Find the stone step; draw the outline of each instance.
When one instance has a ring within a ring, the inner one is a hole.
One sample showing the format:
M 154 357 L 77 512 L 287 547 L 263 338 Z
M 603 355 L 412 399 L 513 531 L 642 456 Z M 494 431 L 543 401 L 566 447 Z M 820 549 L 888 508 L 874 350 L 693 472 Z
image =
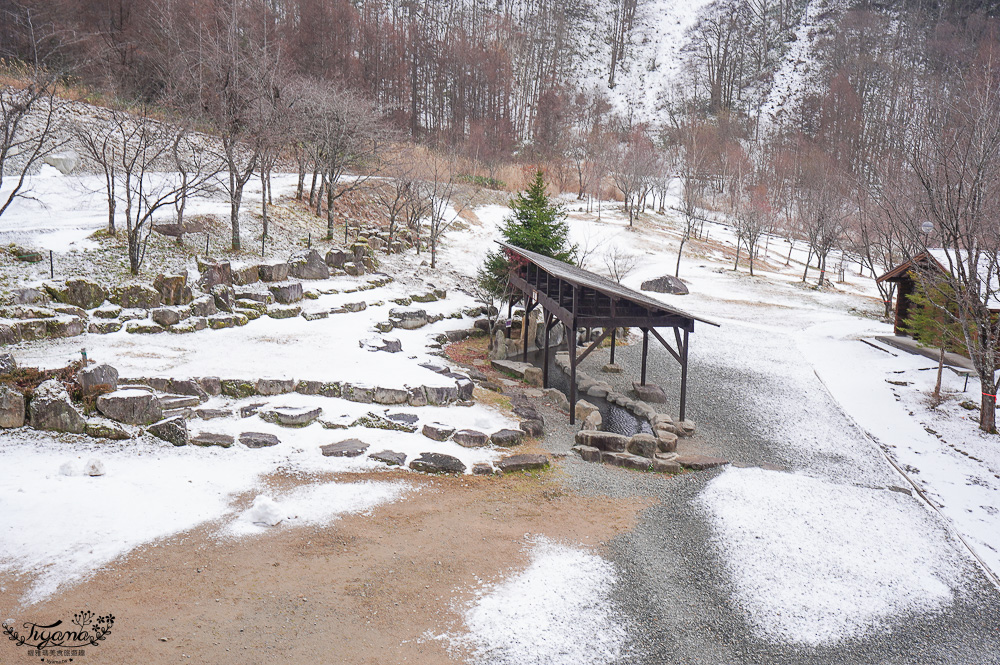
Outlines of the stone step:
M 159 396 L 160 404 L 164 411 L 192 407 L 197 407 L 202 403 L 198 396 L 167 394 L 163 394 Z

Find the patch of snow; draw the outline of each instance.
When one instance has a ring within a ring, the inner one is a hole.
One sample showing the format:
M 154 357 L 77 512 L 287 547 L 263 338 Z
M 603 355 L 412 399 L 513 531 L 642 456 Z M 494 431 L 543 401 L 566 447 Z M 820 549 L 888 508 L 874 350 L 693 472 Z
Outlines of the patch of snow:
M 467 633 L 446 636 L 452 645 L 470 649 L 475 662 L 517 665 L 553 664 L 596 665 L 614 661 L 622 656 L 626 632 L 622 617 L 614 610 L 611 595 L 617 576 L 613 566 L 597 555 L 539 538 L 531 549 L 531 561 L 527 569 L 504 582 L 487 586 L 479 591 L 479 596 L 463 614 Z
M 934 612 L 950 605 L 969 565 L 958 553 L 945 529 L 916 499 L 898 492 L 831 483 L 818 479 L 758 469 L 728 469 L 707 485 L 697 502 L 711 516 L 715 538 L 735 587 L 734 602 L 748 613 L 750 621 L 766 640 L 820 646 L 859 636 L 913 613 Z

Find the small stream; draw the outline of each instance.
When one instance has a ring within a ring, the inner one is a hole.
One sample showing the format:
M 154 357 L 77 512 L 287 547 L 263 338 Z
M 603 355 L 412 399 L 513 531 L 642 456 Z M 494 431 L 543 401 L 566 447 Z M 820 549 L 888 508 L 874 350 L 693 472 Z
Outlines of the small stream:
M 600 410 L 603 420 L 603 430 L 627 436 L 632 436 L 638 433 L 653 433 L 650 423 L 644 419 L 639 418 L 627 410 L 616 405 L 611 404 L 606 399 L 585 395 L 578 395 L 578 399 L 583 399 L 595 405 Z M 556 351 L 553 347 L 550 351 L 549 364 L 549 387 L 558 389 L 569 397 L 569 376 L 557 367 L 554 361 Z M 543 353 L 539 351 L 528 351 L 528 361 L 541 368 L 543 360 Z M 521 361 L 521 355 L 519 355 L 510 359 Z

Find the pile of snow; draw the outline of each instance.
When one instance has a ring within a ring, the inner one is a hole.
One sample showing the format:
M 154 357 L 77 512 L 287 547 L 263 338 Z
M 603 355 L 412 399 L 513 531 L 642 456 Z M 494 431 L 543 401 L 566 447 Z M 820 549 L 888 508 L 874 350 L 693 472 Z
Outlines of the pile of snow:
M 507 581 L 480 590 L 478 598 L 464 614 L 467 634 L 446 636 L 452 645 L 466 648 L 473 653 L 473 661 L 521 665 L 562 663 L 578 665 L 602 664 L 614 661 L 622 655 L 626 631 L 621 618 L 612 608 L 612 588 L 616 581 L 616 572 L 611 564 L 591 553 L 551 542 L 542 537 L 533 544 L 529 568 Z
M 252 506 L 244 515 L 246 519 L 254 525 L 269 526 L 275 526 L 282 522 L 286 516 L 271 497 L 264 495 L 258 495 L 254 500 Z
M 812 478 L 757 469 L 731 468 L 710 482 L 697 502 L 711 515 L 716 539 L 735 587 L 735 602 L 749 614 L 750 621 L 765 639 L 819 646 L 866 634 L 907 613 L 923 613 L 943 609 L 951 603 L 966 568 L 944 528 L 914 499 L 902 493 L 835 484 Z

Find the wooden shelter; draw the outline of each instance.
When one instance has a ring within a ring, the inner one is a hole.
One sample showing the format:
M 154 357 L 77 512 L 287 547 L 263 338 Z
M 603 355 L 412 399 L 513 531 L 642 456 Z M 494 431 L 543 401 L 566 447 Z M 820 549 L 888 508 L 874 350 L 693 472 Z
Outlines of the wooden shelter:
M 570 424 L 575 423 L 575 406 L 577 399 L 576 366 L 607 338 L 611 337 L 611 363 L 615 362 L 616 330 L 621 327 L 639 328 L 642 332 L 641 386 L 646 384 L 648 347 L 650 334 L 659 341 L 681 367 L 679 418 L 685 420 L 689 341 L 696 320 L 717 327 L 714 322 L 694 316 L 586 270 L 500 241 L 511 264 L 509 284 L 524 297 L 525 321 L 535 307 L 541 306 L 544 312 L 544 336 L 543 385 L 548 388 L 549 334 L 554 325 L 561 323 L 566 327 L 570 359 Z M 578 329 L 603 329 L 603 334 L 578 355 L 576 341 Z M 659 332 L 659 328 L 673 328 L 676 349 Z M 523 360 L 527 360 L 527 342 L 523 348 Z
M 894 325 L 894 334 L 900 336 L 907 335 L 906 322 L 910 316 L 911 298 L 917 289 L 917 282 L 913 272 L 921 271 L 925 273 L 933 271 L 940 272 L 942 276 L 950 274 L 952 262 L 964 260 L 964 253 L 948 252 L 941 249 L 929 249 L 898 265 L 877 278 L 876 282 L 887 282 L 896 284 L 896 295 Z M 1000 301 L 996 300 L 1000 289 L 995 271 L 990 269 L 988 264 L 989 256 L 982 260 L 975 277 L 981 280 L 984 292 L 991 294 L 987 304 L 991 312 L 1000 312 Z

